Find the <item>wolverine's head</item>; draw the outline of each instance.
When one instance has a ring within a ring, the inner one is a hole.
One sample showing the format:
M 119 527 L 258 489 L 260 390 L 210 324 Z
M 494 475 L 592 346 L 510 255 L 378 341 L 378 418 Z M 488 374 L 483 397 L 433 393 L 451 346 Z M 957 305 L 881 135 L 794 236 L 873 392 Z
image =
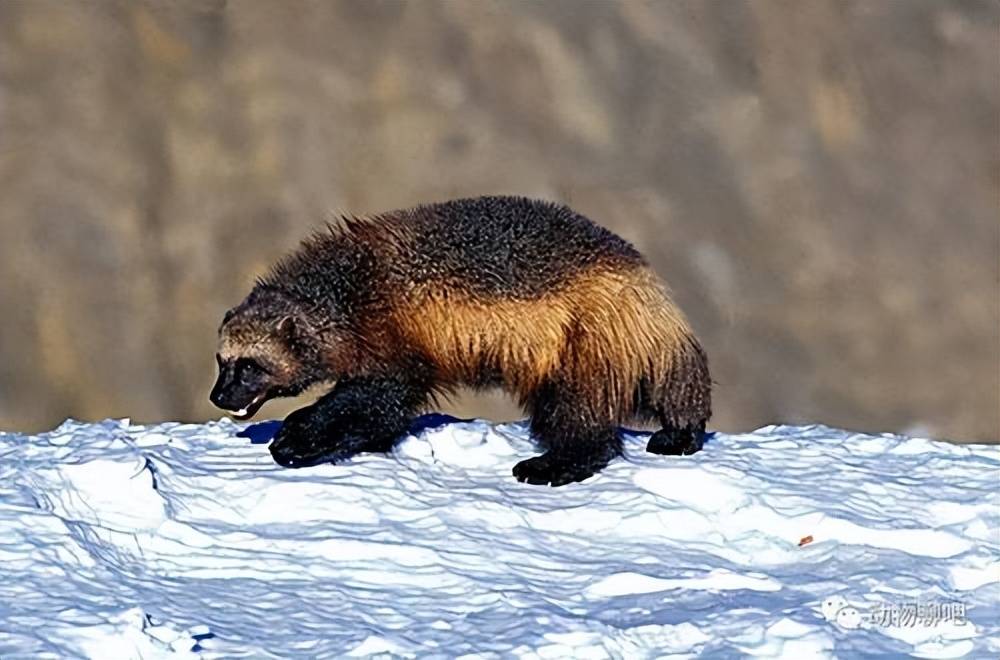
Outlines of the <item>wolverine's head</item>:
M 213 404 L 230 412 L 239 419 L 251 418 L 267 400 L 277 397 L 297 395 L 321 378 L 309 366 L 309 323 L 295 304 L 279 292 L 257 289 L 241 304 L 227 313 L 219 330 L 219 345 L 216 357 L 219 369 L 219 376 L 209 398 Z

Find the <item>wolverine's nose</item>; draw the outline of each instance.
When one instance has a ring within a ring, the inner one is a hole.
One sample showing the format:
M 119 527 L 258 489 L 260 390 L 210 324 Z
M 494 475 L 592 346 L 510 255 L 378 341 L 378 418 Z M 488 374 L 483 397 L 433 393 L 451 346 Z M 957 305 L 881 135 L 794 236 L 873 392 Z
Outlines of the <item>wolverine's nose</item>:
M 212 404 L 223 409 L 227 408 L 225 399 L 223 393 L 224 388 L 221 377 L 215 384 L 210 394 L 209 398 Z

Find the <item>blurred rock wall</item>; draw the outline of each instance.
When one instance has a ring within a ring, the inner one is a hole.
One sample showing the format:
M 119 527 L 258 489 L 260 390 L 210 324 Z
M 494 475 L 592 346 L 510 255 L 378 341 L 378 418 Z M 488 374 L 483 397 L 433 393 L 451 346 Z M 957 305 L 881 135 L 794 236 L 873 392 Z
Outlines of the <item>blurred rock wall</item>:
M 70 417 L 197 420 L 221 414 L 208 405 L 217 323 L 265 268 L 315 226 L 339 212 L 366 213 L 469 194 L 515 193 L 563 201 L 635 242 L 668 280 L 706 345 L 718 383 L 715 427 L 732 431 L 780 421 L 813 421 L 872 431 L 904 430 L 963 440 L 998 438 L 998 255 L 1000 158 L 997 2 L 867 1 L 456 2 L 221 0 L 162 2 L 4 1 L 0 2 L 0 429 L 36 430 Z M 516 414 L 509 401 L 495 397 L 458 400 L 458 412 L 508 417 Z M 269 403 L 268 416 L 288 409 Z

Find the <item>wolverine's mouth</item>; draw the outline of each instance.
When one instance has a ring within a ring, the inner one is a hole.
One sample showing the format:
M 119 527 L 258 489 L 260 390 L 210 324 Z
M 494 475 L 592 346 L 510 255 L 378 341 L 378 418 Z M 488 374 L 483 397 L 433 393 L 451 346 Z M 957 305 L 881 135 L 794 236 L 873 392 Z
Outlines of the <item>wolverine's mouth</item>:
M 266 392 L 256 396 L 247 406 L 231 412 L 232 416 L 240 420 L 245 420 L 251 418 L 268 399 L 268 393 Z

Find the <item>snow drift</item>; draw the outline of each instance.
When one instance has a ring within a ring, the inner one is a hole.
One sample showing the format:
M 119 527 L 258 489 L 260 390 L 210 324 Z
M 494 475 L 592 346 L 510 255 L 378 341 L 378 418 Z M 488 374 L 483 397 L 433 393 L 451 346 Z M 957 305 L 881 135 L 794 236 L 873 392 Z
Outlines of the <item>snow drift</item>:
M 643 434 L 627 435 L 626 456 L 586 482 L 556 489 L 518 484 L 510 475 L 512 464 L 535 453 L 522 423 L 495 425 L 427 416 L 390 456 L 365 455 L 341 464 L 289 471 L 273 464 L 265 446 L 279 422 L 133 425 L 126 420 L 87 424 L 70 421 L 42 435 L 0 434 L 0 657 L 176 657 L 497 656 L 606 658 L 682 654 L 783 656 L 909 654 L 931 657 L 995 657 L 1000 651 L 1000 453 L 996 447 L 956 445 L 891 435 L 860 435 L 824 427 L 769 427 L 741 435 L 716 434 L 698 455 L 673 458 L 645 454 Z M 921 619 L 898 616 L 919 605 Z

